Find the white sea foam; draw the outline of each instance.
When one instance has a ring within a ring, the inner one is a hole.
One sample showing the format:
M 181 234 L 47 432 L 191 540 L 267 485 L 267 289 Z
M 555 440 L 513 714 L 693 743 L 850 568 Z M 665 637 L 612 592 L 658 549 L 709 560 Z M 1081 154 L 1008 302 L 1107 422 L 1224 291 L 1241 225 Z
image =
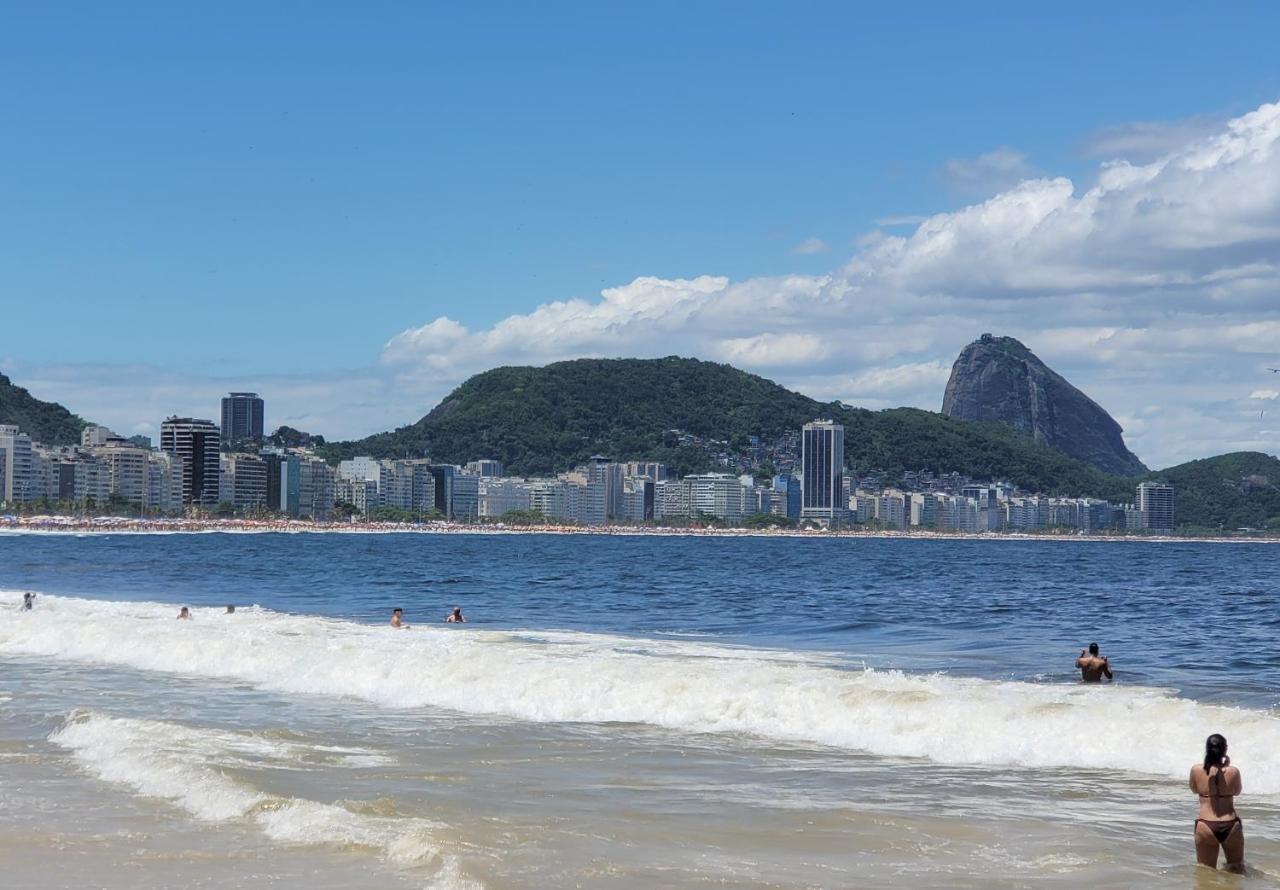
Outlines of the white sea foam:
M 1210 731 L 1227 734 L 1237 762 L 1248 764 L 1249 791 L 1280 794 L 1280 720 L 1274 712 L 1210 705 L 1176 697 L 1167 690 L 1119 685 L 1104 688 L 1015 682 L 844 668 L 832 658 L 671 640 L 641 640 L 582 633 L 496 633 L 467 628 L 417 627 L 408 631 L 246 608 L 233 615 L 197 609 L 193 622 L 177 622 L 171 605 L 42 597 L 39 611 L 27 614 L 0 608 L 0 652 L 245 682 L 280 693 L 346 696 L 398 708 L 433 708 L 543 722 L 640 723 L 697 733 L 743 733 L 778 741 L 832 746 L 887 756 L 924 757 L 944 764 L 1099 768 L 1181 778 Z
M 71 715 L 49 740 L 69 751 L 84 770 L 105 781 L 126 786 L 142 796 L 169 801 L 199 820 L 211 822 L 247 821 L 279 843 L 367 848 L 374 850 L 398 865 L 424 867 L 434 873 L 433 886 L 475 886 L 462 878 L 455 857 L 443 854 L 433 836 L 442 826 L 424 819 L 380 817 L 358 813 L 341 806 L 298 798 L 269 795 L 229 776 L 223 771 L 251 753 L 269 765 L 297 758 L 301 745 L 213 729 L 198 728 L 166 722 L 113 717 L 90 711 L 80 711 Z

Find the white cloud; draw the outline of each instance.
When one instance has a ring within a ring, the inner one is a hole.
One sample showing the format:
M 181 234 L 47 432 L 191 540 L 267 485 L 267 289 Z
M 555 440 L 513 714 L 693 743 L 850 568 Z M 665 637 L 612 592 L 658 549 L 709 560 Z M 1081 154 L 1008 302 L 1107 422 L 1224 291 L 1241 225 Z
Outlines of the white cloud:
M 903 214 L 901 215 L 893 215 L 879 218 L 874 221 L 877 226 L 886 227 L 913 226 L 921 223 L 928 217 L 921 215 L 917 215 Z
M 828 244 L 821 239 L 816 237 L 811 237 L 791 248 L 790 252 L 792 255 L 807 256 L 825 253 L 830 250 Z
M 1255 400 L 1275 400 L 1280 397 L 1280 391 L 1267 389 L 1253 391 L 1248 398 Z
M 944 165 L 943 173 L 950 184 L 959 191 L 967 193 L 984 193 L 997 189 L 1007 188 L 1038 175 L 1036 168 L 1029 162 L 1025 153 L 1003 146 L 992 151 L 970 158 L 949 158 Z
M 824 359 L 830 351 L 820 337 L 812 334 L 796 333 L 779 334 L 773 333 L 764 333 L 757 336 L 723 340 L 714 345 L 717 355 L 729 363 L 756 366 L 784 367 L 789 365 L 810 364 Z
M 1130 160 L 1149 160 L 1176 151 L 1192 141 L 1208 137 L 1221 130 L 1228 119 L 1223 115 L 1196 115 L 1188 118 L 1163 121 L 1143 121 L 1129 122 L 1101 127 L 1086 136 L 1080 146 L 1082 154 L 1087 157 L 1106 158 L 1124 157 Z

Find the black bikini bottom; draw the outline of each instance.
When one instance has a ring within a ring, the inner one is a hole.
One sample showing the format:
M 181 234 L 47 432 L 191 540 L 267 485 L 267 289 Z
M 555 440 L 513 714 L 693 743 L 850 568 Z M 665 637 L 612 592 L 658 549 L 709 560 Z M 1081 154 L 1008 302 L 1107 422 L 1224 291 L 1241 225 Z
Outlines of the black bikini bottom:
M 1203 823 L 1213 833 L 1219 844 L 1223 844 L 1237 826 L 1242 826 L 1242 821 L 1237 817 L 1232 819 L 1220 821 L 1212 820 L 1197 819 L 1196 824 Z

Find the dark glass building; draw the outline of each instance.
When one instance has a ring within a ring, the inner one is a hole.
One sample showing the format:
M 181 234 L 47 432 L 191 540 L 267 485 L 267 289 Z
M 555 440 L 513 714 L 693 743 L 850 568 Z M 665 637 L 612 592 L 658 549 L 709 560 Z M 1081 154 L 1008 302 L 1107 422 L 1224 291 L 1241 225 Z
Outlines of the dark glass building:
M 232 392 L 221 400 L 222 434 L 223 442 L 236 443 L 247 441 L 260 441 L 264 436 L 264 402 L 257 393 L 243 392 Z

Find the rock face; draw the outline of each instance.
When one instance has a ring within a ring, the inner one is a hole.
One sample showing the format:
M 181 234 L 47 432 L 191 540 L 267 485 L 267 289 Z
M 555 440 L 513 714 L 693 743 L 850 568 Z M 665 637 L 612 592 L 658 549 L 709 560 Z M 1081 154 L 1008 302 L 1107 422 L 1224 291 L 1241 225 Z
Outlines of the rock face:
M 1111 473 L 1130 476 L 1144 473 L 1148 470 L 1124 444 L 1121 426 L 1100 406 L 1041 361 L 1017 339 L 983 334 L 981 338 L 965 347 L 954 364 L 945 392 L 942 412 L 955 419 L 1004 422 L 1020 432 L 1067 455 Z

